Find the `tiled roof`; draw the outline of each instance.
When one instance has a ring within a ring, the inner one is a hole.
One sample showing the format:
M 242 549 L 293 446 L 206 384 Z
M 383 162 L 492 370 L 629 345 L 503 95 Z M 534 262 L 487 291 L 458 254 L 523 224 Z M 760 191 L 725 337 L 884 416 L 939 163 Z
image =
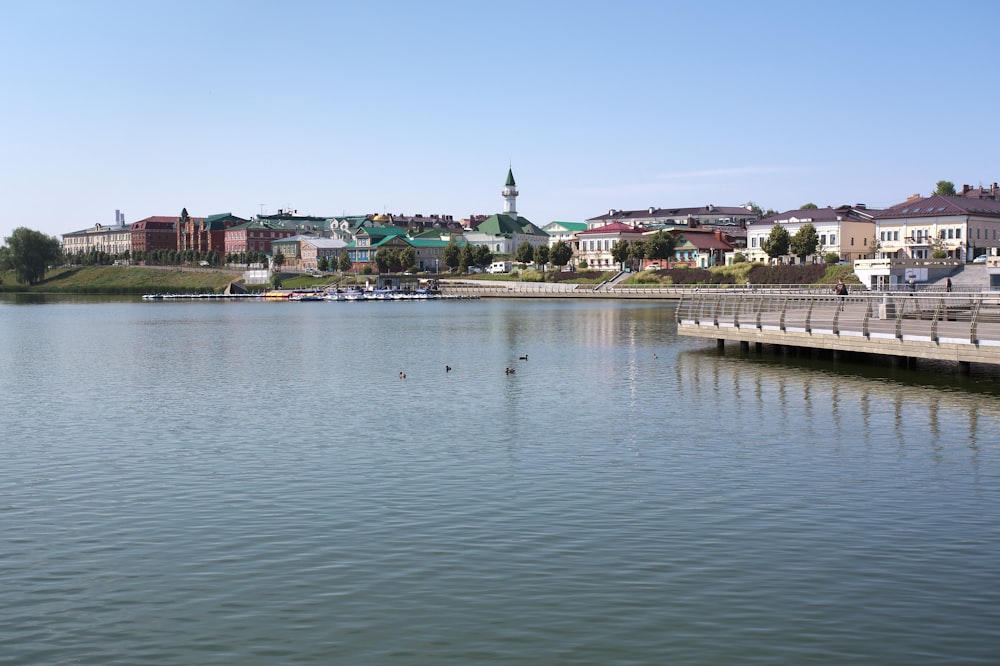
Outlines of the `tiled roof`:
M 561 227 L 568 231 L 574 232 L 578 232 L 586 230 L 588 225 L 584 222 L 574 222 L 554 221 L 547 225 L 546 228 L 556 226 Z
M 630 225 L 619 222 L 614 222 L 599 227 L 578 232 L 577 235 L 594 234 L 634 233 L 641 234 L 646 230 L 641 227 L 634 227 Z
M 798 222 L 810 222 L 817 223 L 841 221 L 870 221 L 881 211 L 871 210 L 850 206 L 840 206 L 836 208 L 831 207 L 810 209 L 795 209 L 772 215 L 762 219 L 752 226 L 759 228 L 763 226 L 770 227 L 777 223 L 789 223 L 793 218 Z
M 714 233 L 694 233 L 686 232 L 679 237 L 684 241 L 700 250 L 721 250 L 728 251 L 734 249 L 731 244 L 721 239 Z
M 962 215 L 976 215 L 994 217 L 1000 217 L 1000 201 L 988 199 L 979 199 L 960 196 L 948 196 L 934 195 L 930 197 L 909 200 L 880 211 L 876 215 L 877 219 L 917 218 Z
M 375 227 L 363 227 L 357 231 L 357 235 L 366 235 L 372 238 L 373 242 L 376 239 L 385 239 L 386 237 L 401 236 L 406 236 L 406 229 L 401 227 L 387 226 L 377 226 Z
M 523 217 L 515 217 L 505 214 L 493 214 L 476 227 L 476 231 L 481 233 L 493 235 L 503 235 L 520 234 L 544 236 L 548 236 L 548 234 Z
M 660 208 L 633 210 L 616 210 L 588 219 L 588 221 L 634 219 L 665 218 L 665 217 L 678 218 L 694 217 L 712 215 L 749 217 L 755 215 L 752 211 L 740 206 L 721 206 L 707 205 L 698 207 Z

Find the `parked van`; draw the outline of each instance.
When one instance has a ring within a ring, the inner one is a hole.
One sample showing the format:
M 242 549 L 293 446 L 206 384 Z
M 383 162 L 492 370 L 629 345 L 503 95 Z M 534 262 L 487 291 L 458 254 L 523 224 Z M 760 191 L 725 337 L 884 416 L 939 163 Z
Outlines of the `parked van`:
M 485 270 L 491 274 L 496 274 L 509 273 L 513 266 L 513 262 L 507 261 L 498 261 L 493 263 Z

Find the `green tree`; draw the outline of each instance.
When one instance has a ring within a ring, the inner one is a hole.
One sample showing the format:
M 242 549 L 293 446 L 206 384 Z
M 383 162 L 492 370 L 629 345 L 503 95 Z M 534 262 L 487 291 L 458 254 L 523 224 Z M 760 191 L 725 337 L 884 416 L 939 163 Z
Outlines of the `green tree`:
M 30 285 L 35 285 L 43 279 L 49 265 L 58 261 L 61 256 L 61 248 L 58 239 L 34 230 L 23 227 L 19 227 L 14 230 L 10 236 L 5 238 L 6 250 L 3 254 L 3 265 L 0 270 L 13 270 L 17 281 Z
M 770 258 L 774 259 L 782 256 L 788 254 L 790 242 L 790 236 L 787 230 L 778 223 L 774 223 L 768 238 L 763 241 L 762 248 Z
M 572 246 L 560 239 L 555 242 L 550 250 L 550 262 L 554 265 L 560 268 L 568 264 L 572 258 L 573 254 Z
M 630 243 L 623 238 L 621 238 L 613 244 L 611 248 L 611 255 L 613 260 L 620 265 L 621 268 L 624 268 L 624 264 L 629 257 Z
M 413 247 L 407 247 L 400 250 L 398 254 L 400 269 L 406 271 L 415 268 L 417 263 L 416 252 Z
M 956 196 L 956 191 L 954 183 L 946 180 L 941 180 L 936 183 L 936 188 L 932 194 L 934 195 L 949 196 Z
M 442 255 L 442 259 L 445 265 L 450 269 L 454 270 L 461 264 L 461 250 L 454 238 L 451 238 L 445 248 Z
M 873 258 L 878 258 L 878 254 L 882 248 L 882 244 L 879 235 L 875 234 L 870 245 L 870 250 L 872 253 Z
M 329 270 L 329 261 L 328 257 L 324 255 L 319 258 L 317 262 L 317 269 L 321 271 L 325 272 Z
M 676 238 L 671 234 L 665 231 L 661 230 L 652 234 L 646 241 L 646 258 L 653 260 L 667 260 L 671 258 L 676 246 Z
M 817 209 L 819 207 L 815 204 L 810 202 L 801 206 L 800 209 L 803 210 Z
M 550 253 L 548 244 L 544 244 L 536 247 L 535 246 L 533 259 L 535 264 L 542 267 L 544 271 L 544 267 L 549 263 L 549 257 Z
M 820 240 L 817 231 L 812 223 L 805 223 L 790 239 L 789 245 L 791 254 L 798 257 L 802 262 L 808 256 L 816 253 Z
M 935 259 L 942 259 L 947 256 L 946 245 L 942 230 L 941 234 L 935 236 L 930 240 L 931 250 L 931 257 Z
M 349 253 L 346 249 L 342 249 L 338 261 L 338 268 L 343 272 L 347 272 L 351 270 L 352 264 Z
M 630 264 L 633 269 L 638 268 L 646 255 L 647 249 L 645 242 L 637 239 L 629 243 L 629 251 L 628 255 L 630 260 Z
M 518 263 L 529 264 L 534 260 L 534 248 L 529 242 L 522 242 L 517 248 L 515 255 L 515 259 Z
M 493 254 L 488 245 L 478 245 L 475 249 L 475 265 L 484 266 L 489 266 L 493 261 Z
M 272 265 L 279 269 L 284 266 L 285 262 L 285 258 L 283 254 L 279 251 L 273 254 Z
M 461 255 L 460 269 L 464 272 L 468 270 L 468 267 L 476 265 L 475 261 L 476 257 L 475 252 L 475 248 L 472 244 L 466 243 L 466 245 L 462 248 Z
M 376 252 L 374 258 L 375 265 L 379 273 L 388 272 L 392 269 L 394 264 L 398 262 L 398 258 L 394 256 L 395 251 L 386 247 L 381 247 Z

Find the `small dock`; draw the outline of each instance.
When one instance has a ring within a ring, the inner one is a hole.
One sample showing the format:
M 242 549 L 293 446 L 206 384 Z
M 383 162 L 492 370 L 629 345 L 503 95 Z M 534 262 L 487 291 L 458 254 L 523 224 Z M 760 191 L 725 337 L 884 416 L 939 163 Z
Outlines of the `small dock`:
M 739 293 L 711 292 L 686 295 L 677 306 L 676 317 L 678 334 L 715 339 L 720 350 L 729 342 L 736 342 L 747 352 L 752 344 L 756 352 L 764 345 L 822 350 L 834 353 L 872 354 L 898 358 L 909 367 L 918 359 L 931 359 L 957 362 L 967 372 L 971 363 L 1000 364 L 1000 295 L 990 293 L 972 294 L 889 292 L 869 292 L 841 297 L 826 293 L 819 294 L 759 290 Z

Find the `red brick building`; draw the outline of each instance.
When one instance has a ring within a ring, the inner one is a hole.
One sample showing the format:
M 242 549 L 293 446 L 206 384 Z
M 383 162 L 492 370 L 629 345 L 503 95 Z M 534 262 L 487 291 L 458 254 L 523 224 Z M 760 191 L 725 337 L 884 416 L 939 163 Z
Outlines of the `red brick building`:
M 199 252 L 208 252 L 215 251 L 221 256 L 225 256 L 225 234 L 227 229 L 249 222 L 230 213 L 212 215 L 206 218 L 191 218 L 184 208 L 177 222 L 177 251 L 193 250 Z
M 177 250 L 177 218 L 166 216 L 151 216 L 133 223 L 131 227 L 131 250 L 134 257 L 136 252 L 147 252 L 159 250 Z

